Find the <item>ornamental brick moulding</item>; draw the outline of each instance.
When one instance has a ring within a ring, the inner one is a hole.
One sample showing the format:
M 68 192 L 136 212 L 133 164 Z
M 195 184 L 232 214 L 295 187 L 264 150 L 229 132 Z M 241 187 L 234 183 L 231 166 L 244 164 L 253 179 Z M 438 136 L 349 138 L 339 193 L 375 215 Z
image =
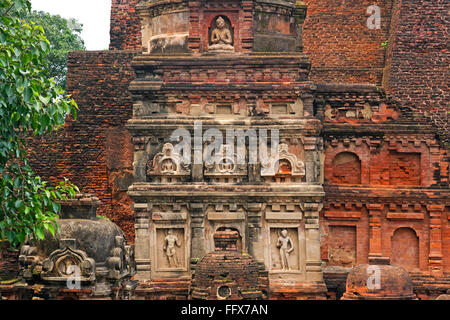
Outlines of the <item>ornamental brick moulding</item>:
M 128 191 L 135 204 L 137 279 L 148 286 L 138 289 L 161 293 L 165 290 L 156 279 L 170 279 L 179 283 L 193 278 L 204 289 L 210 286 L 194 270 L 198 261 L 212 255 L 214 237 L 230 230 L 236 237 L 236 249 L 252 257 L 252 284 L 236 282 L 230 285 L 231 293 L 223 292 L 214 284 L 208 294 L 221 299 L 234 299 L 238 297 L 236 290 L 260 292 L 255 276 L 267 278 L 277 297 L 294 294 L 299 299 L 326 297 L 320 258 L 319 214 L 324 193 L 321 185 L 323 161 L 319 153 L 322 149 L 321 124 L 313 115 L 313 86 L 308 80 L 310 62 L 300 51 L 300 31 L 305 7 L 290 1 L 214 1 L 164 2 L 142 1 L 138 7 L 143 27 L 143 54 L 135 57 L 133 64 L 137 76 L 129 88 L 134 100 L 134 116 L 126 123 L 136 145 L 134 156 L 135 181 Z M 279 143 L 274 155 L 250 160 L 253 151 L 251 131 L 260 139 L 262 130 L 268 130 L 269 144 L 276 142 L 270 131 L 277 131 Z M 239 146 L 237 137 L 218 146 L 212 158 L 206 156 L 218 136 L 225 137 L 229 129 L 244 135 L 244 143 Z M 260 298 L 261 294 L 240 294 L 249 298 Z M 172 139 L 173 132 L 182 134 L 182 139 Z M 283 38 L 288 45 L 269 45 L 281 43 Z M 230 269 L 239 267 L 238 260 Z M 198 298 L 202 295 L 197 290 L 194 295 Z M 217 281 L 223 281 L 219 272 Z

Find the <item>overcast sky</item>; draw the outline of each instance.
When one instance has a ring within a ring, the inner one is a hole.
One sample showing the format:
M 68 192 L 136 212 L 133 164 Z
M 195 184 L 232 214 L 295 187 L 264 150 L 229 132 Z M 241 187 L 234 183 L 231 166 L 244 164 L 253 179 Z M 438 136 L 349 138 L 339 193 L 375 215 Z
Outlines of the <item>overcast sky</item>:
M 52 14 L 58 14 L 65 18 L 74 18 L 83 24 L 83 32 L 81 36 L 84 39 L 87 50 L 101 50 L 108 49 L 109 45 L 110 10 L 111 6 L 111 0 L 31 0 L 33 10 L 48 12 Z

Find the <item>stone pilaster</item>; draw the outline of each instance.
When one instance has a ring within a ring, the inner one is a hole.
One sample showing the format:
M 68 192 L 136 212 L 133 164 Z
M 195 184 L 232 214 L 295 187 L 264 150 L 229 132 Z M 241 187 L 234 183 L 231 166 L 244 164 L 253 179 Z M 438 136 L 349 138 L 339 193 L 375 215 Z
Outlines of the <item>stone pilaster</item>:
M 206 254 L 205 243 L 204 225 L 205 215 L 205 205 L 202 203 L 190 203 L 190 213 L 191 221 L 190 219 L 191 235 L 191 261 L 196 261 L 202 258 Z
M 242 43 L 242 49 L 248 52 L 251 52 L 253 45 L 253 34 L 252 30 L 253 18 L 253 1 L 245 0 L 243 2 L 242 0 L 243 16 L 243 26 Z
M 318 203 L 304 203 L 305 216 L 306 250 L 306 277 L 307 281 L 314 281 L 318 282 L 323 281 L 322 265 L 322 261 L 320 255 L 320 244 L 319 221 L 319 215 L 320 207 Z
M 317 182 L 319 174 L 320 166 L 320 161 L 318 166 L 317 160 L 319 162 L 317 151 L 317 143 L 318 137 L 305 137 L 304 140 L 305 159 L 306 177 L 306 182 L 311 183 Z
M 150 255 L 150 244 L 149 221 L 149 213 L 148 204 L 138 203 L 134 204 L 135 218 L 135 257 L 137 274 L 135 275 L 136 280 L 146 280 L 150 279 L 151 270 Z
M 189 23 L 190 27 L 189 31 L 188 48 L 194 52 L 198 52 L 200 49 L 200 20 L 199 13 L 200 1 L 189 1 L 188 4 L 190 15 L 189 19 Z
M 145 182 L 146 180 L 146 167 L 147 157 L 145 149 L 145 137 L 133 137 L 134 151 L 134 160 L 133 164 L 134 176 L 134 182 Z
M 248 205 L 247 217 L 248 221 L 248 231 L 249 235 L 248 247 L 249 254 L 260 264 L 264 264 L 264 243 L 262 235 L 262 203 L 253 203 L 249 202 Z

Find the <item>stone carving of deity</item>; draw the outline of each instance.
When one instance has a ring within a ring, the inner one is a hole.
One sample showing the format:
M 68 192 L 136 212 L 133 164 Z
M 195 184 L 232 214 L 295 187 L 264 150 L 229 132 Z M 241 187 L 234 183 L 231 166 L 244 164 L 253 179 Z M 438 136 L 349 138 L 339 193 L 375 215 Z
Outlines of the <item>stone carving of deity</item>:
M 291 239 L 288 234 L 288 231 L 285 229 L 283 229 L 278 239 L 277 244 L 277 248 L 279 248 L 280 258 L 282 269 L 283 270 L 290 270 L 289 259 L 290 254 L 294 249 L 293 241 Z
M 235 166 L 232 159 L 226 158 L 224 158 L 218 165 L 220 172 L 225 173 L 232 173 L 234 170 Z
M 177 235 L 173 234 L 173 230 L 168 230 L 167 234 L 164 240 L 164 244 L 163 249 L 165 252 L 167 259 L 168 259 L 169 267 L 175 267 L 175 268 L 179 266 L 178 259 L 176 255 L 177 246 L 181 248 L 181 242 L 178 238 Z
M 163 161 L 161 165 L 161 172 L 164 173 L 175 173 L 176 169 L 176 165 L 174 163 L 171 159 L 167 159 Z
M 218 17 L 216 21 L 216 28 L 212 31 L 210 40 L 211 44 L 208 49 L 219 50 L 234 50 L 232 43 L 233 42 L 231 33 L 229 29 L 226 25 L 225 21 L 222 17 Z

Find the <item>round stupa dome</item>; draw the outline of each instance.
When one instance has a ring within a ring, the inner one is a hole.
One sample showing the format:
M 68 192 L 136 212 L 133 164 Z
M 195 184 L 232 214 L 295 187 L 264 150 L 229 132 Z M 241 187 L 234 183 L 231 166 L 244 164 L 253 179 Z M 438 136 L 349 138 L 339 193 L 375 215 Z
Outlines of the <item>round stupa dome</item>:
M 365 264 L 356 266 L 351 270 L 347 277 L 346 290 L 343 296 L 342 300 L 409 300 L 416 299 L 413 289 L 412 281 L 407 271 L 402 267 L 394 265 L 369 265 Z
M 257 262 L 249 255 L 237 251 L 237 241 L 239 236 L 238 231 L 226 230 L 224 231 L 217 231 L 214 236 L 216 249 L 206 255 L 198 262 L 195 273 L 195 281 L 193 288 L 192 296 L 194 299 L 223 300 L 229 299 L 233 300 L 242 299 L 257 299 L 261 297 L 262 293 L 259 289 L 259 274 Z

